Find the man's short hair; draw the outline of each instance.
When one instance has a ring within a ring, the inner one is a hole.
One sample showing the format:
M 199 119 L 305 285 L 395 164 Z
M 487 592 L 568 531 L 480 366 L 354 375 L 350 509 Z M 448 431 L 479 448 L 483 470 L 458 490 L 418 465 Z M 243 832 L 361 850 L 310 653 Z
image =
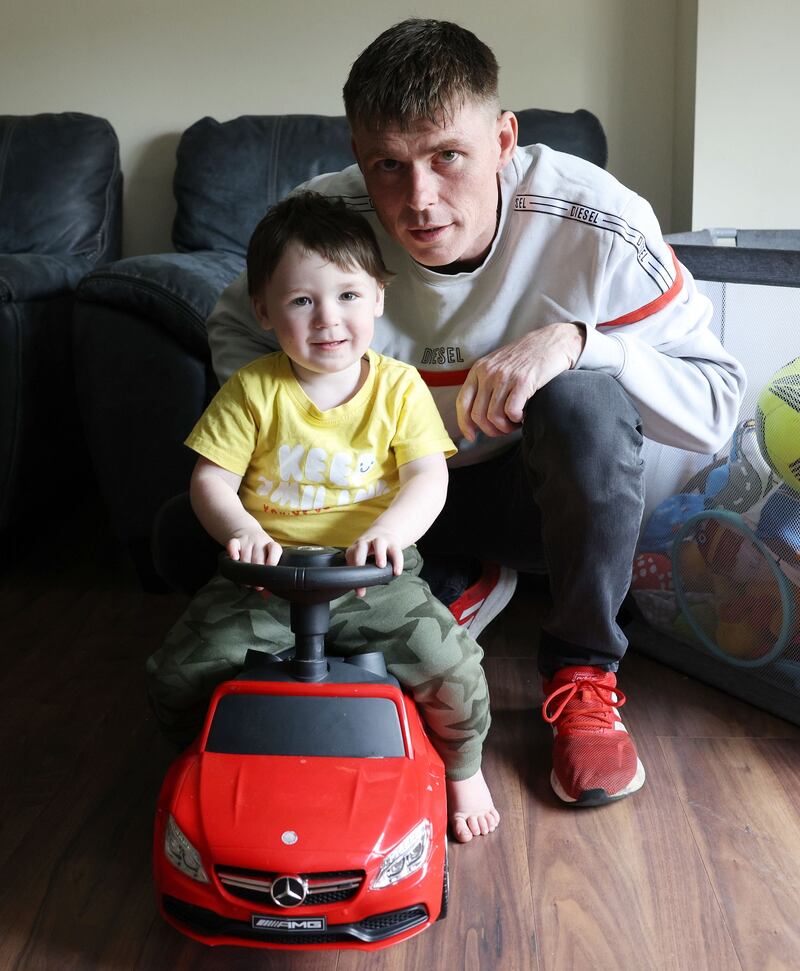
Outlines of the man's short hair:
M 269 209 L 252 234 L 247 251 L 248 291 L 251 297 L 260 294 L 274 272 L 288 245 L 295 243 L 308 252 L 313 252 L 346 271 L 358 266 L 384 286 L 393 275 L 386 268 L 373 230 L 363 216 L 348 208 L 341 199 L 309 191 L 304 191 L 289 196 Z
M 440 125 L 469 100 L 492 104 L 499 111 L 498 82 L 498 65 L 492 50 L 468 30 L 452 22 L 412 18 L 390 27 L 366 48 L 353 64 L 343 91 L 345 109 L 351 128 L 361 127 L 374 132 L 390 125 L 405 130 L 417 121 L 425 119 Z

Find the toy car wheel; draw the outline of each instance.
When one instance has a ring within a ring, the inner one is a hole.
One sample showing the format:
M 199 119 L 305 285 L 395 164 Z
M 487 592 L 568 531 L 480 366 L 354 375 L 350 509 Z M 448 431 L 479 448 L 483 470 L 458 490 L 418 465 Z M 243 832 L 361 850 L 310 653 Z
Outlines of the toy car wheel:
M 442 898 L 440 912 L 436 920 L 442 920 L 447 916 L 449 897 L 449 848 L 447 843 L 445 843 L 445 857 L 443 879 Z

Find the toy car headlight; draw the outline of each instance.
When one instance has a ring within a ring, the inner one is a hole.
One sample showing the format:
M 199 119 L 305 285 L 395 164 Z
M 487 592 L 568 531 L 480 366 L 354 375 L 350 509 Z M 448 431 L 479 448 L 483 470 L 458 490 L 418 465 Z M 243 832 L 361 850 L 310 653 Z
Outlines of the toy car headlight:
M 164 851 L 167 858 L 178 870 L 199 882 L 206 883 L 210 882 L 204 868 L 199 854 L 180 829 L 170 813 L 165 830 Z
M 421 868 L 427 862 L 431 845 L 432 831 L 431 823 L 427 819 L 423 819 L 385 858 L 377 875 L 371 885 L 371 889 L 380 889 L 393 885 Z

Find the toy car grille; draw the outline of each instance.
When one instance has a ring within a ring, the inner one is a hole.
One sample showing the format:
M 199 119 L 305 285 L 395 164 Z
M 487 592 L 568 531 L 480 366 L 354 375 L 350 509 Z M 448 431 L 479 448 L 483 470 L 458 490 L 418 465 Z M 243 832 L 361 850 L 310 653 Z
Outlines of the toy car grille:
M 350 870 L 299 874 L 309 884 L 305 904 L 330 904 L 350 899 L 356 895 L 365 878 L 365 872 L 361 870 Z M 273 881 L 282 874 L 274 872 L 257 871 L 233 867 L 217 867 L 216 874 L 222 885 L 229 893 L 239 898 L 264 904 L 266 900 L 272 905 L 271 890 Z
M 422 916 L 427 917 L 427 912 L 422 905 L 416 905 L 407 909 L 366 918 L 359 922 L 359 927 L 373 931 L 388 930 L 398 926 L 406 925 Z
M 163 901 L 165 912 L 174 919 L 207 939 L 226 937 L 238 939 L 245 943 L 255 941 L 262 944 L 293 945 L 304 948 L 317 944 L 338 944 L 344 948 L 361 946 L 365 943 L 381 941 L 413 929 L 428 921 L 429 915 L 425 906 L 421 904 L 399 911 L 374 916 L 357 923 L 334 925 L 329 925 L 328 932 L 324 934 L 266 933 L 256 930 L 247 922 L 228 919 L 214 912 L 165 895 Z

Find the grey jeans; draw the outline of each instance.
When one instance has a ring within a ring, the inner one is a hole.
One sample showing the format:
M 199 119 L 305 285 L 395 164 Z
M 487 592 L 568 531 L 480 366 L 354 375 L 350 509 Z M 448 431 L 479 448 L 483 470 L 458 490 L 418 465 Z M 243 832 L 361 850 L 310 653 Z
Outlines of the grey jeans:
M 644 504 L 641 420 L 635 405 L 616 380 L 602 372 L 571 370 L 560 375 L 535 394 L 526 405 L 521 441 L 498 457 L 479 465 L 451 470 L 447 505 L 419 545 L 424 555 L 449 554 L 475 555 L 522 570 L 548 573 L 554 607 L 544 622 L 539 652 L 539 670 L 548 678 L 559 668 L 570 665 L 592 665 L 615 671 L 628 643 L 615 618 L 630 585 L 632 565 Z

